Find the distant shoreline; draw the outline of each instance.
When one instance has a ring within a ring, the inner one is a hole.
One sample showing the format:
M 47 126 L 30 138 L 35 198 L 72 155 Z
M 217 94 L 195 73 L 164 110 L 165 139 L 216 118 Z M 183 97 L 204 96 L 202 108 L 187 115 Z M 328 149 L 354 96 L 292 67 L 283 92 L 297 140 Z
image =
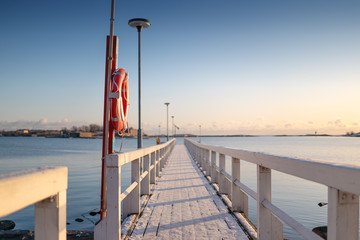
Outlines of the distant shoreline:
M 238 134 L 240 135 L 234 134 L 236 135 L 201 135 L 202 138 L 203 137 L 360 137 L 360 134 L 348 135 L 338 135 L 323 134 L 319 134 L 291 135 L 284 134 L 276 135 L 246 135 Z M 0 134 L 0 137 L 35 137 L 56 138 L 75 138 L 96 139 L 102 139 L 102 134 L 100 135 L 92 135 L 94 136 L 84 135 L 80 134 L 76 136 L 52 135 L 24 135 L 26 134 L 20 135 L 4 135 Z M 185 137 L 193 138 L 197 138 L 201 137 L 197 135 L 187 134 L 182 134 L 174 136 L 178 138 Z M 142 137 L 145 139 L 148 138 L 165 138 L 168 136 L 164 135 L 147 135 Z M 124 138 L 130 138 L 137 139 L 137 136 L 126 136 L 125 134 Z M 122 138 L 119 136 L 114 136 L 117 138 Z M 172 137 L 173 136 L 169 136 L 169 138 Z

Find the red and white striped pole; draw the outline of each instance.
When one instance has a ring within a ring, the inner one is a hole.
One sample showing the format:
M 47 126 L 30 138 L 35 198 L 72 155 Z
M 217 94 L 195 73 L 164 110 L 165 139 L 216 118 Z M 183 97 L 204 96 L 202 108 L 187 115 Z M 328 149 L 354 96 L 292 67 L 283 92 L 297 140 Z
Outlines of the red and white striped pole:
M 105 79 L 104 102 L 103 132 L 102 158 L 102 164 L 101 187 L 101 197 L 100 216 L 100 220 L 106 217 L 106 208 L 107 210 L 106 201 L 106 190 L 107 186 L 106 179 L 107 175 L 105 157 L 108 154 L 112 153 L 113 151 L 114 130 L 110 121 L 110 102 L 109 93 L 111 89 L 111 79 L 112 73 L 116 70 L 117 66 L 118 48 L 118 38 L 114 34 L 114 26 L 115 4 L 115 0 L 111 0 L 111 5 L 110 30 L 110 34 L 107 38 L 106 53 Z

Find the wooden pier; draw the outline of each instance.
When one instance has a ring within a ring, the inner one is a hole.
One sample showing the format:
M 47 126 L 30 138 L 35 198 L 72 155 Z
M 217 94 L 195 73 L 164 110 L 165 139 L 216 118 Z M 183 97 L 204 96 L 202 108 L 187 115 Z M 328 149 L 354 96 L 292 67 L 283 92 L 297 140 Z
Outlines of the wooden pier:
M 359 240 L 359 223 L 360 167 L 329 162 L 285 157 L 203 144 L 188 139 L 184 140 L 185 145 L 176 145 L 176 140 L 172 139 L 166 143 L 125 153 L 114 153 L 106 156 L 107 179 L 107 215 L 94 227 L 94 240 L 147 239 L 238 239 L 283 240 L 283 227 L 285 223 L 305 239 L 323 240 L 323 239 L 292 217 L 272 201 L 272 171 L 277 171 L 328 186 L 327 240 L 346 239 Z M 52 167 L 12 174 L 0 175 L 0 204 L 5 207 L 0 208 L 0 218 L 31 204 L 35 204 L 35 240 L 45 239 L 66 240 L 66 207 L 67 167 Z M 241 162 L 247 162 L 256 165 L 256 173 L 257 189 L 252 189 L 245 185 L 240 176 Z M 121 190 L 121 168 L 127 163 L 131 164 L 131 184 L 123 193 Z M 257 221 L 256 228 L 248 222 L 249 198 L 255 199 L 257 203 Z M 231 174 L 225 171 L 227 163 L 231 163 Z
M 176 145 L 172 153 L 169 158 L 168 163 L 162 174 L 161 178 L 159 179 L 151 197 L 129 238 L 130 239 L 248 239 L 248 237 L 244 232 L 233 215 L 229 213 L 228 209 L 191 158 L 184 145 Z

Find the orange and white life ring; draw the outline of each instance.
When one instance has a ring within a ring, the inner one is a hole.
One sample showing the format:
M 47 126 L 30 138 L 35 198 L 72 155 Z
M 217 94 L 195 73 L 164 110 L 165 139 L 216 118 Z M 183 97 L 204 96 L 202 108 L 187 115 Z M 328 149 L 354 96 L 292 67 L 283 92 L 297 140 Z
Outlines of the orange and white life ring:
M 119 93 L 119 98 L 113 98 L 111 101 L 111 120 L 113 128 L 118 132 L 122 132 L 126 130 L 128 126 L 127 125 L 128 112 L 129 104 L 129 94 L 128 79 L 128 75 L 123 68 L 121 68 L 116 70 L 113 74 L 111 89 L 111 92 L 115 93 Z

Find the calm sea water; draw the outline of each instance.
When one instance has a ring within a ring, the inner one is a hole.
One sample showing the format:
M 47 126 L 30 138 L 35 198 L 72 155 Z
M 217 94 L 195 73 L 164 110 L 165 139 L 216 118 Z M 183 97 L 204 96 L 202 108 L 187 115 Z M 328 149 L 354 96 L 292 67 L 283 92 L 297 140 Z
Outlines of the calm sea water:
M 68 166 L 67 214 L 68 229 L 79 230 L 93 230 L 95 223 L 99 220 L 99 215 L 93 216 L 89 214 L 92 211 L 99 211 L 100 201 L 101 175 L 101 159 L 102 139 L 58 138 L 51 138 L 11 137 L 0 137 L 0 173 L 7 173 L 42 166 Z M 34 229 L 34 206 L 30 206 L 3 219 L 12 219 L 16 224 L 16 229 Z M 130 184 L 130 165 L 125 165 L 122 169 L 122 190 L 125 190 Z M 137 148 L 137 139 L 123 139 L 122 151 L 131 151 Z M 144 139 L 143 146 L 148 147 L 156 144 L 154 139 Z M 120 151 L 121 139 L 116 139 L 115 144 L 115 150 Z M 84 219 L 83 223 L 74 220 L 78 218 Z M 161 139 L 162 143 L 167 140 Z
M 93 230 L 94 224 L 98 219 L 100 215 L 92 216 L 88 215 L 90 211 L 98 211 L 100 203 L 101 149 L 102 139 L 69 139 L 45 138 L 0 137 L 0 174 L 42 166 L 67 166 L 69 170 L 69 185 L 67 193 L 67 215 L 68 229 L 87 230 Z M 201 142 L 207 144 L 294 157 L 316 159 L 356 165 L 360 165 L 360 138 L 334 137 L 202 137 Z M 318 207 L 318 202 L 327 202 L 327 187 L 277 172 L 273 172 L 272 195 L 273 201 L 276 205 L 310 229 L 317 226 L 326 225 L 327 207 Z M 5 218 L 16 221 L 16 229 L 33 229 L 34 206 L 30 206 Z M 241 162 L 241 181 L 256 191 L 256 165 Z M 122 175 L 123 190 L 130 184 L 130 166 L 123 166 Z M 124 139 L 122 151 L 128 151 L 136 149 L 136 139 Z M 256 202 L 250 198 L 249 211 L 250 218 L 256 226 Z M 289 228 L 284 225 L 285 237 L 291 239 L 302 239 Z M 155 145 L 155 139 L 144 139 L 144 147 Z M 227 159 L 227 171 L 231 173 L 230 159 Z M 116 138 L 116 148 L 118 151 L 121 140 Z M 177 139 L 177 144 L 183 144 L 183 139 Z M 76 222 L 76 218 L 82 218 L 84 222 Z

